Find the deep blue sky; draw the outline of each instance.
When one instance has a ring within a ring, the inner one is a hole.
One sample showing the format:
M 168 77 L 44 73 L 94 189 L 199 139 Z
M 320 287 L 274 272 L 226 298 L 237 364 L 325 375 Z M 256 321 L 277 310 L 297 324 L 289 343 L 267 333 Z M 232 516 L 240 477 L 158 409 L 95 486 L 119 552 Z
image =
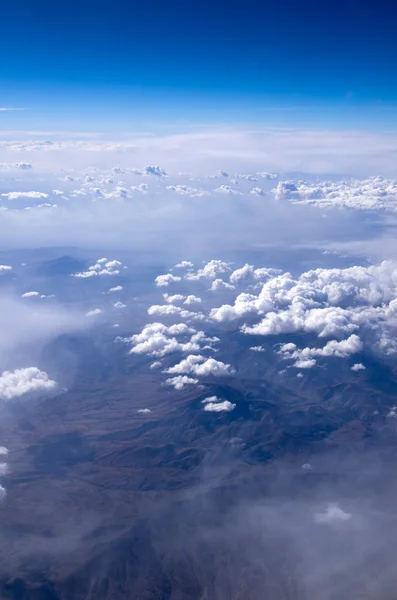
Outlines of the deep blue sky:
M 141 123 L 187 120 L 191 122 L 244 122 L 281 125 L 285 124 L 352 126 L 397 124 L 397 43 L 396 39 L 397 7 L 393 0 L 275 0 L 226 2 L 222 0 L 149 0 L 79 1 L 19 0 L 2 6 L 0 43 L 1 75 L 0 106 L 20 106 L 29 109 L 23 113 L 0 113 L 0 128 L 72 126 L 79 128 L 133 127 Z

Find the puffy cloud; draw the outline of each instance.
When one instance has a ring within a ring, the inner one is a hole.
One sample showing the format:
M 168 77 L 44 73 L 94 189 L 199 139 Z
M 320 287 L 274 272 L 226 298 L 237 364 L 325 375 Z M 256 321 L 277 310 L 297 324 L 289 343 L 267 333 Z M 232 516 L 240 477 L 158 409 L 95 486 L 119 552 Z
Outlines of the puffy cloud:
M 347 512 L 340 508 L 339 504 L 329 504 L 324 512 L 315 513 L 314 518 L 315 521 L 320 524 L 332 525 L 332 524 L 344 522 L 349 520 L 352 518 L 352 514 Z
M 26 292 L 20 296 L 23 298 L 36 297 L 40 295 L 39 292 L 35 291 L 28 291 L 30 292 Z
M 252 321 L 262 316 L 260 321 L 242 326 L 243 333 L 254 335 L 276 335 L 290 333 L 314 333 L 321 337 L 341 338 L 363 330 L 376 337 L 377 348 L 383 352 L 391 353 L 397 350 L 392 332 L 397 314 L 397 262 L 384 260 L 381 264 L 367 267 L 357 266 L 344 269 L 317 269 L 305 272 L 295 279 L 289 272 L 279 275 L 265 274 L 268 279 L 262 286 L 258 294 L 246 293 L 238 294 L 233 304 L 227 304 L 211 309 L 210 318 L 218 323 L 243 319 Z M 237 272 L 237 278 L 248 276 L 253 272 L 252 265 L 247 265 Z
M 193 378 L 191 377 L 179 375 L 171 378 L 167 378 L 165 383 L 168 385 L 172 385 L 175 389 L 180 390 L 181 390 L 187 385 L 194 385 L 198 383 L 198 379 Z
M 103 313 L 103 310 L 98 308 L 94 308 L 96 309 L 92 309 L 87 312 L 86 315 L 87 316 L 89 317 L 96 316 Z
M 145 183 L 140 183 L 140 184 L 136 186 L 132 186 L 129 188 L 133 191 L 138 192 L 143 194 L 147 194 L 149 189 L 147 184 Z
M 263 172 L 259 172 L 258 175 L 259 176 L 266 180 L 277 180 L 279 176 L 277 173 L 271 173 Z
M 4 272 L 12 270 L 12 267 L 8 265 L 1 265 L 0 263 L 0 272 Z
M 141 409 L 138 409 L 137 412 L 139 414 L 147 414 L 151 413 L 151 409 L 145 408 Z
M 162 295 L 168 304 L 176 304 L 181 303 L 185 300 L 185 296 L 180 294 L 170 295 L 166 293 Z
M 35 367 L 30 367 L 26 368 L 23 368 L 12 371 L 4 371 L 0 377 L 0 398 L 4 400 L 10 400 L 14 398 L 20 397 L 27 393 L 41 391 L 51 391 L 56 389 L 57 385 L 55 381 L 51 380 L 46 372 L 42 371 Z
M 235 290 L 235 287 L 227 282 L 226 282 L 219 278 L 218 278 L 211 282 L 210 291 L 231 290 Z
M 311 348 L 307 347 L 299 350 L 296 345 L 292 343 L 281 345 L 279 352 L 283 359 L 295 359 L 296 361 L 293 366 L 297 368 L 311 368 L 316 365 L 316 357 L 332 357 L 345 358 L 357 353 L 363 349 L 363 345 L 360 339 L 356 334 L 352 334 L 349 338 L 340 341 L 334 340 L 329 341 L 321 348 Z
M 175 265 L 174 268 L 180 268 L 191 269 L 195 266 L 193 262 L 185 260 L 183 260 Z
M 260 352 L 265 352 L 265 349 L 261 346 L 253 346 L 249 348 L 251 351 Z
M 10 200 L 17 200 L 23 198 L 41 199 L 45 199 L 49 197 L 49 194 L 41 192 L 35 191 L 17 191 L 13 192 L 3 193 L 1 195 L 2 197 L 6 197 Z
M 187 196 L 192 197 L 200 197 L 205 196 L 209 194 L 209 192 L 205 191 L 206 190 L 190 187 L 192 186 L 177 184 L 179 185 L 171 185 L 166 187 L 167 190 L 176 192 L 178 194 Z
M 178 351 L 183 353 L 196 352 L 200 352 L 200 345 L 197 340 L 193 337 L 197 332 L 192 328 L 183 323 L 167 326 L 161 323 L 157 322 L 145 325 L 141 332 L 123 341 L 133 344 L 129 353 L 138 354 L 147 354 L 151 356 L 160 357 Z M 181 341 L 176 338 L 183 336 L 186 341 Z
M 367 369 L 366 368 L 362 363 L 355 363 L 351 368 L 352 371 L 357 372 L 363 370 Z
M 240 191 L 236 190 L 229 185 L 221 185 L 220 187 L 215 189 L 214 191 L 218 193 L 226 194 L 231 195 L 240 195 L 241 197 L 242 193 Z
M 29 170 L 33 168 L 31 164 L 26 162 L 17 162 L 16 164 L 15 162 L 15 167 L 20 169 L 23 170 Z
M 74 277 L 79 278 L 89 278 L 98 276 L 117 275 L 120 273 L 119 267 L 123 266 L 121 262 L 117 260 L 109 260 L 106 258 L 102 258 L 97 260 L 97 262 L 90 266 L 87 271 L 80 272 L 73 274 Z
M 215 279 L 218 275 L 230 272 L 231 268 L 229 263 L 219 260 L 213 259 L 207 263 L 204 267 L 193 273 L 189 273 L 184 277 L 189 280 L 198 280 L 207 278 L 210 279 Z
M 245 264 L 244 266 L 232 272 L 230 276 L 230 282 L 233 284 L 237 284 L 243 281 L 247 281 L 251 280 L 258 281 L 265 281 L 281 273 L 281 271 L 277 269 L 269 268 L 259 268 L 255 269 L 253 265 Z
M 196 304 L 200 304 L 202 303 L 202 299 L 201 298 L 194 295 L 188 295 L 185 299 L 183 303 L 186 305 Z
M 168 368 L 165 372 L 171 374 L 192 374 L 199 377 L 203 377 L 212 375 L 215 376 L 228 376 L 234 373 L 235 371 L 230 364 L 226 364 L 220 361 L 218 361 L 212 358 L 206 358 L 201 355 L 190 355 L 185 359 L 184 359 L 172 367 Z
M 114 303 L 113 306 L 113 307 L 117 309 L 121 309 L 126 308 L 127 305 L 123 303 L 118 301 L 119 302 Z
M 111 293 L 121 291 L 124 289 L 123 286 L 119 285 L 111 288 L 109 288 L 108 292 Z
M 167 286 L 171 283 L 181 281 L 181 277 L 172 275 L 173 274 L 170 273 L 166 274 L 160 275 L 156 277 L 155 282 L 158 287 L 163 287 Z
M 324 208 L 342 207 L 361 210 L 382 210 L 397 211 L 397 181 L 379 177 L 371 177 L 363 180 L 353 179 L 342 181 L 326 181 L 319 183 L 296 182 L 290 181 L 279 182 L 277 186 L 273 191 L 277 200 L 288 200 L 296 203 L 313 205 Z
M 154 305 L 148 308 L 148 314 L 151 316 L 165 316 L 176 315 L 183 319 L 205 320 L 205 317 L 203 313 L 198 313 L 187 310 L 173 304 L 168 304 L 164 305 Z
M 256 188 L 251 189 L 250 194 L 257 196 L 265 196 L 265 192 L 262 188 L 258 187 L 254 187 Z
M 143 172 L 144 175 L 153 175 L 157 177 L 167 177 L 167 172 L 163 169 L 157 165 L 153 166 L 154 165 L 149 165 L 144 167 Z
M 236 404 L 229 402 L 231 401 L 224 400 L 226 401 L 219 402 L 213 403 L 215 402 L 210 402 L 206 403 L 203 410 L 207 412 L 231 412 L 236 406 Z

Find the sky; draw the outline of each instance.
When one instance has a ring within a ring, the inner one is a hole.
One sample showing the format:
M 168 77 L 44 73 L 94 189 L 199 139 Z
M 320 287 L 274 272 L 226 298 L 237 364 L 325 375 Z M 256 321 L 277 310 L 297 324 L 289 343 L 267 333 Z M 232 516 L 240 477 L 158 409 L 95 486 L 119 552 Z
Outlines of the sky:
M 64 130 L 113 132 L 142 131 L 149 126 L 159 129 L 171 126 L 258 124 L 280 126 L 311 126 L 330 129 L 338 128 L 385 129 L 397 126 L 397 108 L 395 19 L 397 11 L 392 1 L 354 0 L 248 0 L 243 3 L 230 3 L 223 0 L 201 1 L 126 0 L 55 3 L 48 0 L 22 0 L 17 3 L 7 3 L 2 12 L 1 56 L 6 57 L 0 68 L 0 107 L 27 109 L 23 111 L 1 111 L 0 128 L 4 130 Z

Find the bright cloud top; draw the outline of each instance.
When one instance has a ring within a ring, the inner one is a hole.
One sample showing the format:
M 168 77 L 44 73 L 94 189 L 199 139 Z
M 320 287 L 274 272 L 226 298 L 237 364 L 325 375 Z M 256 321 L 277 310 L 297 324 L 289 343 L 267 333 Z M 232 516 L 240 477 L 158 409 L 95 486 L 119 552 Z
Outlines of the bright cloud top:
M 57 386 L 56 382 L 50 379 L 47 373 L 38 369 L 37 367 L 30 367 L 14 370 L 16 371 L 4 371 L 0 377 L 0 398 L 7 401 L 16 398 L 20 397 L 27 393 L 34 392 L 47 392 L 55 390 Z

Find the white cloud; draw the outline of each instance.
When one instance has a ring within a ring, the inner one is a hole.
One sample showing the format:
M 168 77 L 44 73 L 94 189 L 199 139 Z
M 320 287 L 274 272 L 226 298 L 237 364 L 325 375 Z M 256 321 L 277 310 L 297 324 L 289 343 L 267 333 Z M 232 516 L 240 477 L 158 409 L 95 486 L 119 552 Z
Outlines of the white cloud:
M 0 455 L 7 455 L 9 451 L 8 450 L 6 447 L 2 446 L 0 446 Z
M 187 385 L 194 385 L 198 383 L 198 379 L 193 378 L 186 376 L 179 375 L 171 378 L 167 378 L 165 383 L 169 385 L 172 385 L 175 389 L 180 390 L 181 390 Z
M 194 263 L 186 260 L 184 260 L 175 265 L 174 268 L 183 268 L 187 269 L 194 268 Z
M 206 403 L 203 410 L 207 412 L 231 412 L 236 406 L 236 404 L 232 403 L 226 400 L 222 402 L 213 403 L 213 402 Z
M 121 302 L 117 302 L 113 304 L 113 307 L 117 309 L 121 309 L 126 308 L 127 305 Z
M 0 503 L 6 496 L 6 490 L 0 483 Z
M 366 368 L 362 363 L 355 363 L 351 368 L 352 371 L 357 372 L 363 370 L 367 369 Z
M 195 329 L 189 327 L 184 323 L 167 326 L 161 323 L 157 322 L 145 325 L 141 332 L 124 341 L 133 344 L 129 352 L 133 354 L 145 354 L 156 357 L 161 357 L 174 352 L 178 352 L 187 353 L 200 351 L 200 344 L 193 337 L 196 333 Z M 177 340 L 181 335 L 185 339 Z
M 145 408 L 141 409 L 138 409 L 137 412 L 139 414 L 147 414 L 151 413 L 151 409 Z
M 229 185 L 221 185 L 220 187 L 215 189 L 214 191 L 218 193 L 226 194 L 231 195 L 242 195 L 242 193 L 237 190 L 236 190 Z
M 93 317 L 91 316 L 96 316 L 103 313 L 103 310 L 98 308 L 97 308 L 89 310 L 86 314 L 86 316 Z
M 230 290 L 234 290 L 235 288 L 234 286 L 226 282 L 219 278 L 216 278 L 211 284 L 210 291 Z
M 209 192 L 205 191 L 206 190 L 190 187 L 192 186 L 177 184 L 179 185 L 175 185 L 167 186 L 167 190 L 176 192 L 178 194 L 191 197 L 200 197 L 204 196 L 209 195 Z
M 14 166 L 22 170 L 28 170 L 33 168 L 31 164 L 30 163 L 22 162 L 16 162 Z
M 216 396 L 210 396 L 212 397 L 207 397 L 203 400 L 202 401 L 203 405 L 204 404 L 209 402 L 214 403 L 222 401 Z
M 202 303 L 202 299 L 201 298 L 194 295 L 188 295 L 185 299 L 183 303 L 186 305 L 196 304 L 200 304 Z
M 316 359 L 322 357 L 330 357 L 345 358 L 357 353 L 363 349 L 363 345 L 360 339 L 356 334 L 352 334 L 349 338 L 341 341 L 331 340 L 321 348 L 312 348 L 308 347 L 300 349 L 294 344 L 285 344 L 281 346 L 278 353 L 285 359 L 296 360 L 293 366 L 297 368 L 311 368 L 316 365 Z
M 212 358 L 206 358 L 201 355 L 190 355 L 185 359 L 184 359 L 172 367 L 170 367 L 164 372 L 171 374 L 192 374 L 199 377 L 214 376 L 227 376 L 232 375 L 235 371 L 230 364 L 226 364 L 220 361 L 218 361 Z
M 36 297 L 40 295 L 39 292 L 35 291 L 30 291 L 21 295 L 22 298 Z
M 12 267 L 8 265 L 1 265 L 0 263 L 0 272 L 7 271 L 13 270 L 12 269 Z
M 251 189 L 250 194 L 257 196 L 265 196 L 265 192 L 262 188 L 258 187 L 254 187 L 256 188 Z
M 51 391 L 56 389 L 57 385 L 55 381 L 51 380 L 46 372 L 42 371 L 35 367 L 16 369 L 15 371 L 4 371 L 0 377 L 0 398 L 4 400 L 10 400 L 14 398 L 20 397 L 26 393 L 38 391 Z
M 214 259 L 208 262 L 203 268 L 198 270 L 197 272 L 189 273 L 185 276 L 186 279 L 191 280 L 198 280 L 207 278 L 210 279 L 215 279 L 218 275 L 230 272 L 231 268 L 229 263 L 219 260 Z
M 333 525 L 331 524 L 345 522 L 352 518 L 352 514 L 345 511 L 337 504 L 329 504 L 324 512 L 319 513 L 315 513 L 314 518 L 315 521 L 320 524 Z
M 173 304 L 168 304 L 164 305 L 154 305 L 149 307 L 147 312 L 151 316 L 177 316 L 183 319 L 190 319 L 204 321 L 205 317 L 203 313 L 198 313 L 187 310 Z
M 397 211 L 397 181 L 377 176 L 362 180 L 356 179 L 337 181 L 325 181 L 318 183 L 283 181 L 278 183 L 277 187 L 273 190 L 277 200 L 288 200 L 296 203 L 313 205 L 322 208 L 330 208 L 341 207 L 359 210 L 380 210 Z
M 165 293 L 163 296 L 167 303 L 172 304 L 176 304 L 181 303 L 185 300 L 185 296 L 180 294 L 168 295 L 170 294 Z
M 120 272 L 119 268 L 123 265 L 119 260 L 109 260 L 106 258 L 102 258 L 97 260 L 94 264 L 89 267 L 87 271 L 80 272 L 73 274 L 74 277 L 79 278 L 89 278 L 99 276 L 118 275 Z
M 155 282 L 158 287 L 163 287 L 167 286 L 171 283 L 181 281 L 181 277 L 173 275 L 169 273 L 167 274 L 160 275 L 156 277 Z
M 249 348 L 251 351 L 260 352 L 265 352 L 265 349 L 261 346 L 253 346 Z
M 108 292 L 111 293 L 121 291 L 124 289 L 123 286 L 119 285 L 111 288 L 109 288 Z
M 49 194 L 41 192 L 35 191 L 17 191 L 13 192 L 3 193 L 1 195 L 2 197 L 6 197 L 10 200 L 17 200 L 22 198 L 43 199 L 47 199 L 49 196 Z
M 278 275 L 266 274 L 267 280 L 262 286 L 258 294 L 246 293 L 238 294 L 233 304 L 227 304 L 211 309 L 210 318 L 218 323 L 244 319 L 250 321 L 241 327 L 243 333 L 254 335 L 276 335 L 290 333 L 315 333 L 321 338 L 341 338 L 364 330 L 370 335 L 378 350 L 388 353 L 397 351 L 394 342 L 393 328 L 397 313 L 397 263 L 393 261 L 383 261 L 380 265 L 366 267 L 356 266 L 344 269 L 317 269 L 303 273 L 295 279 L 289 272 Z M 241 272 L 244 276 L 252 273 L 251 265 L 246 265 Z M 241 270 L 237 270 L 238 278 Z M 260 317 L 260 321 L 252 323 Z
M 157 165 L 153 166 L 154 165 L 149 165 L 144 167 L 143 172 L 144 175 L 153 175 L 157 177 L 165 177 L 167 176 L 167 172 L 163 169 Z

